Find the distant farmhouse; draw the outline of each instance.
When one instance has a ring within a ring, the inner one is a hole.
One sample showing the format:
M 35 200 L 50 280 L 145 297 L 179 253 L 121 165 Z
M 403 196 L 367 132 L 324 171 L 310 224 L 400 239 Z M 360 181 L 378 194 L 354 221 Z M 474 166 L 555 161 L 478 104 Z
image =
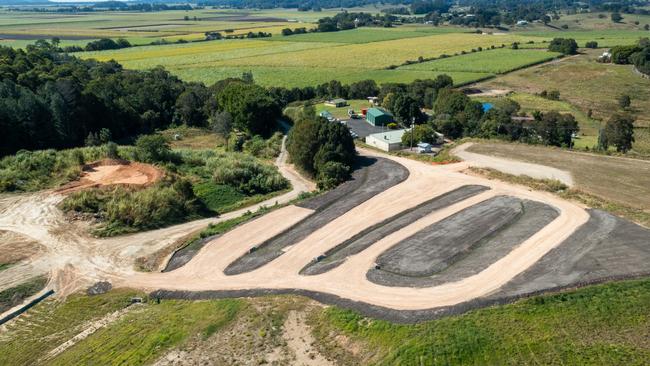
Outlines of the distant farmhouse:
M 337 108 L 347 106 L 347 102 L 346 100 L 341 98 L 339 98 L 335 99 L 329 100 L 324 103 L 327 106 L 335 107 Z

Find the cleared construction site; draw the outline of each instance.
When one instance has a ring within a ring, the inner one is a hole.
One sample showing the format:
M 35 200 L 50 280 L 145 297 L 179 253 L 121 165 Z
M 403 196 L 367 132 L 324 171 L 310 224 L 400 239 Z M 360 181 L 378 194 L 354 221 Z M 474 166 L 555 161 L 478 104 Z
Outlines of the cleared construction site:
M 307 295 L 320 301 L 353 308 L 367 315 L 402 322 L 412 322 L 461 312 L 478 307 L 507 302 L 529 295 L 615 279 L 635 277 L 650 273 L 650 230 L 601 211 L 588 209 L 550 194 L 465 174 L 466 163 L 437 166 L 362 150 L 361 161 L 351 180 L 334 190 L 294 205 L 285 206 L 207 241 L 201 250 L 185 256 L 183 263 L 164 273 L 138 273 L 113 279 L 114 285 L 147 289 L 154 297 L 199 299 L 249 296 L 283 293 Z
M 435 165 L 361 149 L 353 178 L 335 189 L 291 205 L 301 192 L 313 190 L 313 184 L 296 174 L 283 156 L 276 163 L 282 174 L 292 182 L 293 190 L 256 206 L 279 206 L 216 237 L 203 238 L 197 245 L 177 251 L 166 258 L 159 272 L 142 272 L 135 270 L 135 259 L 153 255 L 208 224 L 237 217 L 252 207 L 211 218 L 146 232 L 107 239 L 94 238 L 66 221 L 56 206 L 65 192 L 3 197 L 0 228 L 6 235 L 22 235 L 35 243 L 37 249 L 25 254 L 25 262 L 0 272 L 0 288 L 36 275 L 49 275 L 49 282 L 44 290 L 55 290 L 55 296 L 65 296 L 100 282 L 112 288 L 134 288 L 149 291 L 154 298 L 204 299 L 286 293 L 306 295 L 322 302 L 352 308 L 370 316 L 400 322 L 414 322 L 466 311 L 473 308 L 508 302 L 524 296 L 611 280 L 650 275 L 650 230 L 602 211 L 590 209 L 552 194 L 464 173 L 471 162 L 443 165 Z M 82 184 L 95 185 L 90 172 Z

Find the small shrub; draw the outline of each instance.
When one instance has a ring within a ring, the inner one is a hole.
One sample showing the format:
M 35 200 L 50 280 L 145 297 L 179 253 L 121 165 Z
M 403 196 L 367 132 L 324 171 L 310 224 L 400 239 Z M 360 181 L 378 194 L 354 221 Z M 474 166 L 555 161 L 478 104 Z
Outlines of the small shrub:
M 317 184 L 320 189 L 329 189 L 335 187 L 339 184 L 345 181 L 349 178 L 350 172 L 350 167 L 342 163 L 334 161 L 326 162 L 319 171 L 318 175 Z
M 232 186 L 247 194 L 264 194 L 284 189 L 288 187 L 288 183 L 273 166 L 260 163 L 250 156 L 242 154 L 230 154 L 211 159 L 206 164 L 209 170 L 213 172 L 212 175 L 213 179 L 216 184 L 224 184 Z

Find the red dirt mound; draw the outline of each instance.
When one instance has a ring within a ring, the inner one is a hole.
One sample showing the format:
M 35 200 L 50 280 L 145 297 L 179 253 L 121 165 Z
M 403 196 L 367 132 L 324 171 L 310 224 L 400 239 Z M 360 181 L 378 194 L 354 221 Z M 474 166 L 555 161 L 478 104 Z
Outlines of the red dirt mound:
M 149 185 L 161 179 L 163 175 L 162 171 L 151 165 L 142 163 L 132 162 L 121 160 L 111 160 L 107 159 L 85 165 L 80 180 L 68 184 L 56 191 L 60 193 L 68 193 L 82 189 L 88 188 L 120 184 L 127 185 Z

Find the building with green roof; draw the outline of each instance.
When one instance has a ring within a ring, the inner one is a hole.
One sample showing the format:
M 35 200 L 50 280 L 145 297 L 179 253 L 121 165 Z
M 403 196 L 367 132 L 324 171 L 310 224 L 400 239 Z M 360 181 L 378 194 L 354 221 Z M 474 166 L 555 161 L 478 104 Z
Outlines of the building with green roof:
M 374 126 L 384 126 L 388 124 L 393 122 L 393 115 L 388 112 L 382 109 L 378 108 L 371 108 L 367 110 L 366 118 L 367 122 Z

